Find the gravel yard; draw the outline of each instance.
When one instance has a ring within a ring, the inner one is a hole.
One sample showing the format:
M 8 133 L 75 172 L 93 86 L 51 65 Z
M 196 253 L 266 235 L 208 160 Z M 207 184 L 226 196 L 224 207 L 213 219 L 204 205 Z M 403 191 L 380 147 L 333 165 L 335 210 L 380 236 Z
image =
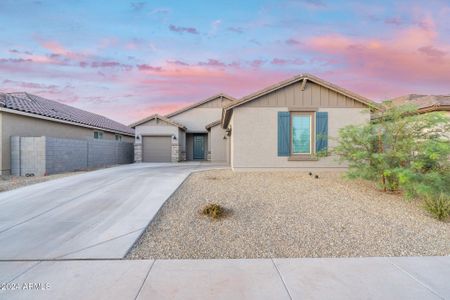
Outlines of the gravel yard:
M 14 176 L 4 175 L 0 176 L 0 192 L 6 191 L 18 188 L 25 186 L 59 178 L 65 177 L 81 173 L 83 172 L 71 172 L 69 173 L 65 173 L 46 176 L 36 176 L 30 177 L 18 176 Z
M 370 182 L 345 180 L 338 172 L 321 172 L 319 180 L 311 177 L 305 172 L 233 172 L 229 170 L 216 170 L 192 174 L 163 206 L 144 234 L 127 256 L 132 259 L 155 258 L 197 259 L 202 258 L 255 258 L 278 257 L 329 257 L 450 255 L 450 223 L 440 222 L 427 215 L 418 202 L 408 202 L 399 195 L 386 194 L 376 190 Z M 198 212 L 208 202 L 217 203 L 232 211 L 227 217 L 218 221 L 210 220 Z

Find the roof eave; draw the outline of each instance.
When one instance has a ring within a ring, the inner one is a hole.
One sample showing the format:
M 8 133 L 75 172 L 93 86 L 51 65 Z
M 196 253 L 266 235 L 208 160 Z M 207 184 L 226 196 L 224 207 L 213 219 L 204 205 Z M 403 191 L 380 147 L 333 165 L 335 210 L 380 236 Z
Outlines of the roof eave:
M 236 101 L 236 99 L 224 93 L 220 93 L 206 99 L 188 106 L 187 106 L 176 111 L 165 115 L 166 118 L 169 118 L 177 115 L 187 111 L 191 109 L 195 108 L 203 104 L 207 103 L 220 97 L 226 98 L 227 99 L 231 101 Z
M 283 81 L 244 97 L 240 100 L 225 107 L 226 110 L 232 109 L 239 106 L 263 96 L 268 94 L 274 91 L 285 87 L 289 85 L 303 80 L 303 85 L 307 81 L 311 81 L 315 83 L 326 87 L 330 89 L 346 96 L 362 103 L 368 106 L 369 108 L 379 110 L 379 105 L 373 101 L 362 96 L 356 94 L 334 85 L 311 74 L 305 73 L 291 78 Z
M 65 120 L 50 117 L 38 114 L 26 112 L 19 110 L 4 107 L 0 107 L 0 111 L 24 116 L 54 122 L 58 123 L 69 124 L 75 126 L 92 129 L 108 132 L 116 134 L 125 135 L 132 137 L 134 137 L 134 133 L 124 132 L 123 131 L 110 129 L 97 126 L 89 125 L 81 123 Z

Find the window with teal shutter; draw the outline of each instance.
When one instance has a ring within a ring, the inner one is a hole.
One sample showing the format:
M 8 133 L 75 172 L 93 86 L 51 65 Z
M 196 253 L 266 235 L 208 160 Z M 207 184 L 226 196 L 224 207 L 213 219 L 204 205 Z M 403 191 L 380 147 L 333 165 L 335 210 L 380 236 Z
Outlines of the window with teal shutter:
M 326 152 L 328 147 L 328 112 L 317 112 L 316 115 L 316 152 Z
M 290 146 L 289 140 L 290 138 L 290 113 L 288 112 L 278 112 L 278 156 L 289 156 L 290 152 L 289 150 Z

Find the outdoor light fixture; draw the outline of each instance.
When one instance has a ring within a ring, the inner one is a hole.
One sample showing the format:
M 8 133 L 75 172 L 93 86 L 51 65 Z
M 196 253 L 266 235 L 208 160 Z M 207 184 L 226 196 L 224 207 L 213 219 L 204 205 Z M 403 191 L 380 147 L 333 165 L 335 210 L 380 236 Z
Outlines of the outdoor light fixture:
M 136 139 L 139 140 L 140 138 L 140 136 L 136 136 Z
M 176 136 L 174 134 L 173 139 L 173 140 L 177 140 Z

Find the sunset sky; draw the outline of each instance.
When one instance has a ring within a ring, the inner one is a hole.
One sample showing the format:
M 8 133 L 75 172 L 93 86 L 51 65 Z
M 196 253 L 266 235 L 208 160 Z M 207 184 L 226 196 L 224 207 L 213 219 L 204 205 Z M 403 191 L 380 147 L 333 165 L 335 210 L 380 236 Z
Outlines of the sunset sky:
M 220 92 L 236 97 L 240 97 L 297 74 L 308 72 L 377 101 L 410 93 L 437 94 L 450 94 L 450 0 L 409 1 L 344 1 L 318 0 L 242 1 L 129 1 L 58 0 L 50 1 L 0 0 L 0 91 L 24 91 L 56 100 L 103 115 L 127 124 L 153 113 L 166 113 Z

